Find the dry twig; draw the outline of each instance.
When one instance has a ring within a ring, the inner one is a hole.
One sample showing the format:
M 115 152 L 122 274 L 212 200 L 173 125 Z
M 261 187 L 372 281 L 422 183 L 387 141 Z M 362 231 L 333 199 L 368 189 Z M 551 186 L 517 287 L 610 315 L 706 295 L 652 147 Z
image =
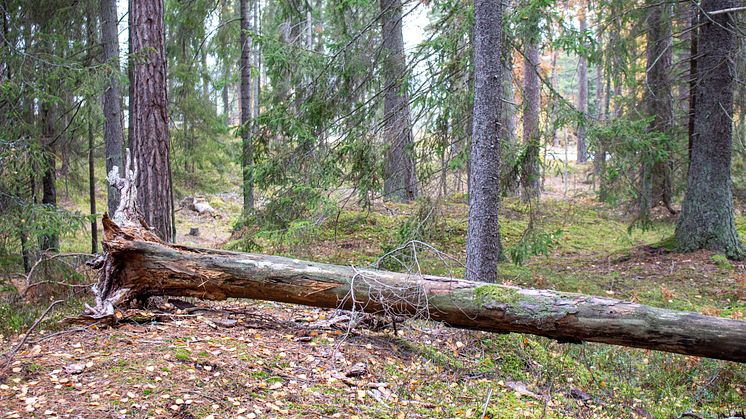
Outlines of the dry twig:
M 19 344 L 15 346 L 12 350 L 2 356 L 6 358 L 6 363 L 4 366 L 6 369 L 10 364 L 14 356 L 26 342 L 30 335 L 41 322 L 54 307 L 58 304 L 63 303 L 63 300 L 54 300 L 42 314 L 33 324 L 28 330 Z

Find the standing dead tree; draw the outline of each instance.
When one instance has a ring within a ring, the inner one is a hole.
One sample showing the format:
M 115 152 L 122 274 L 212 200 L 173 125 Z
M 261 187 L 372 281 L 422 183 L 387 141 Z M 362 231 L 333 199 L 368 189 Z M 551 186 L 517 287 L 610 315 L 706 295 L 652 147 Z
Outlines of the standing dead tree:
M 150 231 L 128 204 L 137 204 L 128 195 L 136 196 L 134 178 L 137 174 L 129 170 L 125 179 L 115 179 L 112 173 L 108 179 L 122 189 L 122 202 L 113 220 L 104 215 L 104 256 L 99 260 L 100 282 L 94 289 L 97 306 L 88 308 L 88 316 L 98 319 L 116 315 L 119 309 L 142 302 L 150 296 L 185 296 L 211 300 L 222 300 L 230 297 L 256 299 L 395 315 L 405 317 L 419 317 L 441 322 L 454 327 L 501 333 L 518 332 L 534 334 L 568 342 L 589 341 L 746 362 L 746 322 L 679 311 L 666 310 L 613 299 L 547 290 L 528 289 L 425 275 L 415 275 L 317 263 L 274 256 L 195 248 L 166 243 Z

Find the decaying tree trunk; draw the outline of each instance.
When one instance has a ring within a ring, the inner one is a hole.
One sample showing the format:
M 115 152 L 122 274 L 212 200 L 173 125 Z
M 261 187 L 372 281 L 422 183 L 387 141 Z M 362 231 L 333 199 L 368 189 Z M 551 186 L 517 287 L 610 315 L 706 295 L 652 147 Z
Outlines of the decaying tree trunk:
M 310 262 L 275 256 L 193 248 L 165 243 L 146 228 L 127 204 L 134 204 L 133 174 L 130 170 L 126 179 L 113 179 L 123 191 L 121 204 L 113 220 L 105 215 L 103 220 L 105 256 L 101 264 L 100 283 L 94 288 L 98 306 L 89 308 L 89 314 L 96 318 L 115 315 L 116 309 L 152 296 L 184 296 L 212 300 L 222 300 L 230 297 L 257 299 L 433 320 L 455 327 L 501 333 L 518 332 L 534 334 L 568 342 L 590 341 L 746 362 L 746 322 L 691 313 L 661 309 L 612 299 L 546 290 L 538 290 L 474 282 L 442 277 L 414 275 Z

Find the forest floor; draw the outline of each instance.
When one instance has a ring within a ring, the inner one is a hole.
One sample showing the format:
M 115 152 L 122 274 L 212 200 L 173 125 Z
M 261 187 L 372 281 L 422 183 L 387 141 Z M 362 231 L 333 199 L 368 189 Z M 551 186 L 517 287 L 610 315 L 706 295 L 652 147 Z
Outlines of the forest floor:
M 136 321 L 113 328 L 59 326 L 57 320 L 80 312 L 84 294 L 51 315 L 29 339 L 0 378 L 0 417 L 268 417 L 283 416 L 332 417 L 686 417 L 746 416 L 746 365 L 600 344 L 561 344 L 549 339 L 520 334 L 502 335 L 453 329 L 417 319 L 397 325 L 396 332 L 388 325 L 329 323 L 339 312 L 268 302 L 232 300 L 215 303 L 191 301 L 197 307 L 137 312 Z M 662 213 L 648 231 L 629 230 L 624 208 L 610 208 L 583 197 L 589 186 L 579 179 L 580 188 L 569 188 L 574 199 L 553 199 L 564 192 L 563 181 L 551 180 L 549 198 L 541 202 L 534 224 L 551 239 L 544 255 L 526 256 L 522 264 L 501 262 L 498 276 L 503 283 L 607 296 L 670 308 L 746 320 L 746 266 L 710 252 L 679 254 L 669 250 L 674 220 Z M 370 265 L 396 246 L 422 212 L 423 203 L 408 205 L 376 205 L 372 210 L 348 209 L 278 234 L 254 234 L 250 243 L 260 251 L 338 264 Z M 416 259 L 423 272 L 461 276 L 468 209 L 463 196 L 453 196 L 428 212 L 420 239 L 444 253 L 434 253 L 425 246 L 402 256 Z M 199 246 L 240 248 L 244 243 L 231 240 L 233 215 L 241 208 L 236 194 L 216 194 L 205 197 L 217 211 L 211 217 L 182 210 L 177 213 L 177 230 L 183 233 L 194 227 L 200 228 L 200 237 L 179 235 L 180 242 Z M 505 247 L 511 248 L 520 242 L 528 221 L 524 204 L 509 198 L 502 208 L 501 228 Z M 4 324 L 8 338 L 0 342 L 0 353 L 16 346 L 22 336 Z M 87 239 L 69 240 L 69 251 L 83 249 Z M 746 233 L 746 217 L 736 217 L 740 234 Z M 49 302 L 41 302 L 31 321 Z M 403 269 L 387 261 L 386 268 Z

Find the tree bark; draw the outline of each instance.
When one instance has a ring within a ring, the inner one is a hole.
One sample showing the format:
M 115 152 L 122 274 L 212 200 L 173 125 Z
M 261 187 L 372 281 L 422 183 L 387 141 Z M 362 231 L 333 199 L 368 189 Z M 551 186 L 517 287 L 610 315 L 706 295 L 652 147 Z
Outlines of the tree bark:
M 43 161 L 42 192 L 42 204 L 49 207 L 57 209 L 56 168 L 55 142 L 57 138 L 55 123 L 56 118 L 55 105 L 44 103 L 41 107 L 41 118 L 44 124 L 42 141 Z M 51 232 L 41 237 L 40 249 L 47 251 L 55 251 L 59 250 L 59 236 L 57 232 Z
M 603 63 L 600 59 L 599 62 L 595 64 L 595 95 L 596 93 L 595 102 L 595 115 L 596 119 L 600 121 L 604 120 L 604 78 Z M 602 48 L 600 39 L 599 42 L 599 48 Z M 599 34 L 599 39 L 603 35 Z
M 222 64 L 222 81 L 223 83 L 221 91 L 222 103 L 222 114 L 225 121 L 226 127 L 231 127 L 230 114 L 229 89 L 231 76 L 231 64 L 226 52 L 223 49 L 222 54 L 218 54 Z M 220 0 L 220 17 L 219 25 L 221 28 L 231 20 L 231 6 L 232 2 L 229 0 Z
M 252 81 L 251 77 L 252 61 L 252 41 L 249 35 L 252 24 L 250 13 L 251 9 L 248 0 L 240 0 L 241 30 L 240 40 L 241 46 L 240 72 L 241 76 L 240 90 L 241 112 L 242 161 L 242 174 L 243 208 L 244 214 L 249 214 L 254 209 L 253 178 L 253 149 L 251 125 L 253 112 L 252 97 Z
M 170 154 L 170 144 L 168 124 L 166 78 L 166 63 L 164 43 L 164 17 L 163 0 L 139 0 L 131 2 L 130 17 L 130 31 L 133 55 L 132 83 L 134 95 L 131 99 L 132 115 L 131 126 L 132 134 L 131 143 L 136 169 L 139 174 L 137 179 L 138 201 L 146 221 L 163 240 L 173 240 L 174 232 L 171 218 L 173 206 L 171 197 Z
M 417 198 L 417 182 L 414 155 L 414 142 L 412 134 L 409 101 L 406 84 L 408 73 L 402 31 L 402 0 L 380 0 L 382 34 L 384 51 L 383 70 L 385 96 L 384 101 L 384 140 L 387 147 L 384 168 L 384 198 L 400 202 L 407 202 Z
M 133 143 L 133 122 L 134 116 L 133 111 L 134 89 L 134 71 L 133 42 L 133 31 L 134 31 L 131 11 L 133 10 L 133 0 L 128 0 L 128 49 L 127 74 L 129 83 L 128 90 L 127 110 L 128 116 L 127 120 L 128 124 L 126 144 L 125 148 L 131 148 Z
M 92 254 L 98 253 L 98 236 L 97 223 L 95 218 L 96 214 L 95 183 L 94 147 L 93 119 L 89 119 L 88 124 L 88 158 L 89 180 L 89 191 L 90 213 L 92 217 L 90 226 L 91 228 L 91 250 Z
M 119 57 L 118 20 L 116 0 L 101 0 L 100 4 L 101 26 L 101 32 L 103 48 L 103 59 L 110 67 L 111 74 L 102 98 L 102 105 L 104 117 L 104 144 L 107 174 L 115 166 L 122 168 L 122 155 L 124 147 L 123 125 L 122 120 Z M 117 189 L 109 186 L 107 198 L 108 210 L 112 214 L 116 209 L 119 202 L 119 197 Z
M 605 120 L 605 114 L 604 75 L 604 61 L 602 55 L 595 64 L 595 95 L 595 119 L 600 122 Z M 595 149 L 593 161 L 594 173 L 594 186 L 598 184 L 599 198 L 603 203 L 605 197 L 604 187 L 602 184 L 602 175 L 605 168 L 605 155 L 606 153 L 604 145 L 601 141 L 597 141 Z M 599 15 L 597 25 L 599 28 L 596 34 L 599 50 L 603 50 L 603 35 L 601 19 Z
M 579 58 L 578 69 L 578 110 L 582 115 L 583 120 L 587 116 L 588 108 L 588 68 L 587 58 L 581 54 Z M 587 161 L 587 153 L 585 121 L 580 121 L 577 128 L 577 163 L 582 163 Z M 578 14 L 579 26 L 580 32 L 584 38 L 587 29 L 586 16 L 586 4 L 581 2 Z
M 225 124 L 228 129 L 231 125 L 230 109 L 229 94 L 229 84 L 227 83 L 229 70 L 227 64 L 224 66 L 225 84 L 222 88 L 221 92 L 222 96 L 222 101 L 223 109 L 222 113 L 225 120 Z
M 207 48 L 203 46 L 200 50 L 201 59 L 200 64 L 202 84 L 202 93 L 203 99 L 208 103 L 214 108 L 210 93 L 210 85 L 211 81 L 210 76 L 209 69 L 207 61 Z
M 496 282 L 497 263 L 501 255 L 501 249 L 498 217 L 500 202 L 500 123 L 502 67 L 500 61 L 502 50 L 502 12 L 500 3 L 492 0 L 475 0 L 474 48 L 475 78 L 474 87 L 474 100 L 469 185 L 469 216 L 467 238 L 467 251 L 466 278 L 475 281 Z
M 557 107 L 556 103 L 557 99 L 553 96 L 558 90 L 559 75 L 558 60 L 559 52 L 556 50 L 552 51 L 551 66 L 551 77 L 550 82 L 553 93 L 551 98 L 550 109 L 552 111 L 549 117 L 551 124 L 552 147 L 559 147 L 559 138 L 557 134 L 558 126 L 558 118 L 554 111 Z
M 523 141 L 526 148 L 525 157 L 523 161 L 521 178 L 522 188 L 522 199 L 526 202 L 530 201 L 537 204 L 540 196 L 540 176 L 539 155 L 540 141 L 539 118 L 541 95 L 539 76 L 540 53 L 537 46 L 538 40 L 534 39 L 529 41 L 524 60 L 524 96 Z
M 614 102 L 613 111 L 613 118 L 617 119 L 621 117 L 623 112 L 622 102 L 623 68 L 622 57 L 617 52 L 612 58 L 611 62 L 612 66 L 612 70 L 615 74 L 613 81 L 614 88 L 613 89 Z M 616 48 L 618 48 L 620 27 L 619 29 L 620 24 L 617 20 L 612 27 L 612 31 L 610 37 L 610 43 Z
M 687 189 L 675 235 L 679 248 L 684 251 L 707 249 L 722 252 L 733 258 L 743 257 L 744 250 L 735 227 L 731 179 L 731 166 L 733 123 L 730 117 L 733 113 L 735 74 L 734 62 L 736 49 L 736 41 L 734 19 L 729 12 L 708 17 L 702 24 L 699 35 L 699 55 L 697 66 L 696 104 L 693 137 Z M 737 0 L 704 0 L 701 8 L 706 12 L 727 9 L 738 6 Z
M 7 0 L 3 0 L 2 21 L 2 32 L 4 40 L 10 45 L 15 45 L 16 39 L 11 38 L 9 29 L 10 13 Z M 11 75 L 10 58 L 4 51 L 0 56 L 0 82 L 3 82 L 11 80 Z M 0 103 L 0 112 L 2 112 L 2 116 L 0 116 L 0 122 L 5 123 L 6 121 L 6 103 Z
M 260 98 L 262 81 L 261 54 L 261 50 L 259 44 L 253 44 L 252 59 L 256 74 L 253 80 L 252 91 L 252 116 L 254 120 L 258 119 L 260 114 Z M 254 0 L 252 7 L 252 18 L 253 20 L 252 29 L 256 34 L 260 33 L 260 23 L 261 7 L 259 0 Z M 252 133 L 252 138 L 256 133 L 256 127 L 254 127 Z
M 521 182 L 521 169 L 522 163 L 518 159 L 521 149 L 516 136 L 516 129 L 515 118 L 517 110 L 514 88 L 513 63 L 513 48 L 503 48 L 501 53 L 502 71 L 501 100 L 499 137 L 501 141 L 501 178 L 502 194 L 506 196 L 520 195 Z M 503 10 L 502 14 L 504 28 L 506 24 L 506 16 L 510 16 L 515 6 L 515 0 L 508 0 L 502 3 Z M 502 31 L 502 45 L 509 45 L 515 35 Z
M 95 170 L 94 147 L 95 144 L 94 129 L 93 106 L 88 106 L 88 113 L 87 129 L 88 151 L 87 155 L 88 159 L 89 201 L 91 220 L 90 226 L 91 228 L 91 253 L 94 254 L 98 253 L 98 232 L 96 218 L 96 203 Z M 96 20 L 92 11 L 86 14 L 86 25 L 87 29 L 86 44 L 88 48 L 93 48 L 96 42 Z
M 501 333 L 518 332 L 544 336 L 564 342 L 598 342 L 737 361 L 746 363 L 746 322 L 650 307 L 619 300 L 546 290 L 526 289 L 432 276 L 422 276 L 343 266 L 330 265 L 274 256 L 192 248 L 164 243 L 138 223 L 118 212 L 115 217 L 121 226 L 104 215 L 104 248 L 106 252 L 96 289 L 97 307 L 87 309 L 93 318 L 117 318 L 116 311 L 130 303 L 144 300 L 151 296 L 177 296 L 216 300 L 231 298 L 247 298 L 367 312 L 377 314 L 441 321 L 452 327 Z
M 40 142 L 40 146 L 42 153 L 42 204 L 55 209 L 57 205 L 56 172 L 56 142 L 59 138 L 56 124 L 58 116 L 59 105 L 52 103 L 52 99 L 48 98 L 40 101 L 40 116 L 42 135 Z M 49 35 L 51 39 L 43 39 L 40 46 L 43 53 L 52 55 L 54 49 L 51 25 L 48 18 L 42 18 L 38 25 L 42 34 Z M 42 250 L 57 251 L 59 247 L 59 235 L 55 230 L 41 236 L 39 245 Z M 43 70 L 49 71 L 49 67 L 44 66 Z M 53 96 L 54 92 L 46 92 Z
M 648 27 L 646 53 L 647 57 L 645 95 L 646 114 L 653 117 L 648 130 L 655 133 L 665 135 L 669 135 L 673 121 L 673 101 L 670 75 L 673 53 L 670 5 L 663 3 L 651 5 L 648 12 L 647 23 Z M 650 209 L 661 202 L 670 210 L 672 195 L 672 173 L 671 148 L 665 138 L 662 144 L 655 144 L 643 155 L 639 201 L 639 219 L 644 222 L 650 222 Z M 668 159 L 660 159 L 661 151 L 668 155 Z
M 691 165 L 692 156 L 692 152 L 695 134 L 695 123 L 698 73 L 697 69 L 698 55 L 699 23 L 700 12 L 698 3 L 692 3 L 691 8 L 691 19 L 690 46 L 689 88 L 688 119 L 688 164 Z

